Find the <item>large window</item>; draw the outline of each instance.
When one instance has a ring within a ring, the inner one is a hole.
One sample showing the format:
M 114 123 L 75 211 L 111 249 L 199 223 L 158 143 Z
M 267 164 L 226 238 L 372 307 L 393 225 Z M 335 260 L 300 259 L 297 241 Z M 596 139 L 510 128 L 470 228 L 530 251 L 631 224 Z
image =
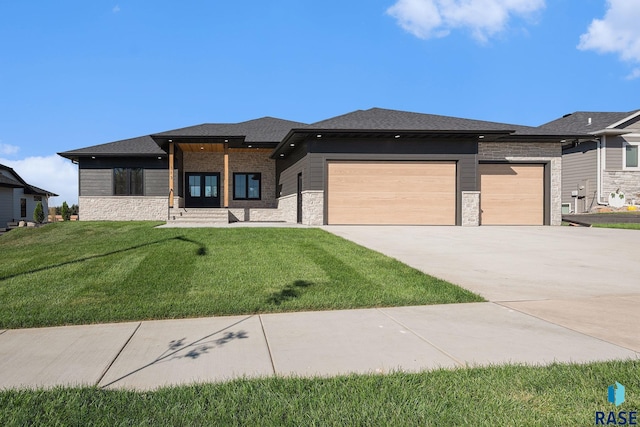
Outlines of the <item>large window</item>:
M 20 206 L 21 218 L 25 218 L 27 215 L 27 201 L 25 198 L 21 198 L 20 201 Z
M 114 168 L 114 195 L 123 195 L 127 196 L 136 195 L 143 195 L 143 168 Z
M 234 183 L 234 200 L 259 200 L 261 197 L 261 173 L 233 173 Z
M 639 159 L 638 152 L 638 147 L 639 147 L 638 143 L 625 143 L 625 168 L 638 168 L 639 166 L 638 157 Z

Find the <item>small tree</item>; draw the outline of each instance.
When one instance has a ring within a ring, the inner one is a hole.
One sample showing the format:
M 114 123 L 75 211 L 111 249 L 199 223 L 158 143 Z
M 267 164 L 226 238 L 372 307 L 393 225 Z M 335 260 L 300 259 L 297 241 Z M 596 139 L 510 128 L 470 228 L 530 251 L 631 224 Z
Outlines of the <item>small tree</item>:
M 68 205 L 66 201 L 62 203 L 61 213 L 63 221 L 69 221 L 71 213 Z
M 36 223 L 40 224 L 44 222 L 44 212 L 42 202 L 38 202 L 34 210 L 33 214 L 33 218 Z
M 70 208 L 70 211 L 71 215 L 79 215 L 79 206 L 76 204 L 72 204 Z

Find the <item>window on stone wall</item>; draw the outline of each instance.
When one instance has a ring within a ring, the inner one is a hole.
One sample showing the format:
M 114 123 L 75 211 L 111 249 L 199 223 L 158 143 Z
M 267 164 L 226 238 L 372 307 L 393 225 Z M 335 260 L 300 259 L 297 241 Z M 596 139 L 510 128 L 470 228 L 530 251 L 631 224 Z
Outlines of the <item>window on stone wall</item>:
M 261 200 L 261 173 L 233 173 L 234 191 L 234 200 Z
M 139 195 L 143 195 L 143 168 L 114 168 L 113 172 L 114 190 L 114 195 L 123 195 L 128 196 Z
M 25 198 L 21 198 L 20 201 L 20 212 L 21 218 L 26 218 L 27 214 L 27 201 Z

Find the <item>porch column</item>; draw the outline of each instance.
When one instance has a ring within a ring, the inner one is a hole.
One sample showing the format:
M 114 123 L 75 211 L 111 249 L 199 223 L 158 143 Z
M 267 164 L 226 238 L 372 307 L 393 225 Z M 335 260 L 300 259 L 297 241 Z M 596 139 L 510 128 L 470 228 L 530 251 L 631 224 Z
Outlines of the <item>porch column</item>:
M 228 144 L 226 141 L 224 144 L 224 169 L 223 173 L 224 177 L 224 186 L 223 203 L 225 208 L 228 208 L 229 204 L 229 151 Z
M 174 144 L 172 140 L 169 140 L 169 208 L 174 208 Z

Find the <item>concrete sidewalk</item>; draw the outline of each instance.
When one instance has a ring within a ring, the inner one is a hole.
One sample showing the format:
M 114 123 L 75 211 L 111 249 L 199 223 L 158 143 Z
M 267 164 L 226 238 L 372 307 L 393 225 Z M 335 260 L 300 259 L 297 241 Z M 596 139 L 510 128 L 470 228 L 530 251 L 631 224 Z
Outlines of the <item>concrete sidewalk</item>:
M 221 381 L 244 377 L 336 375 L 350 373 L 384 373 L 398 370 L 412 372 L 441 368 L 507 363 L 547 364 L 553 362 L 583 362 L 640 357 L 640 348 L 631 348 L 545 321 L 495 303 L 468 304 L 273 314 L 139 322 L 0 331 L 0 388 L 46 387 L 77 385 L 95 385 L 106 388 L 147 390 L 170 385 Z

